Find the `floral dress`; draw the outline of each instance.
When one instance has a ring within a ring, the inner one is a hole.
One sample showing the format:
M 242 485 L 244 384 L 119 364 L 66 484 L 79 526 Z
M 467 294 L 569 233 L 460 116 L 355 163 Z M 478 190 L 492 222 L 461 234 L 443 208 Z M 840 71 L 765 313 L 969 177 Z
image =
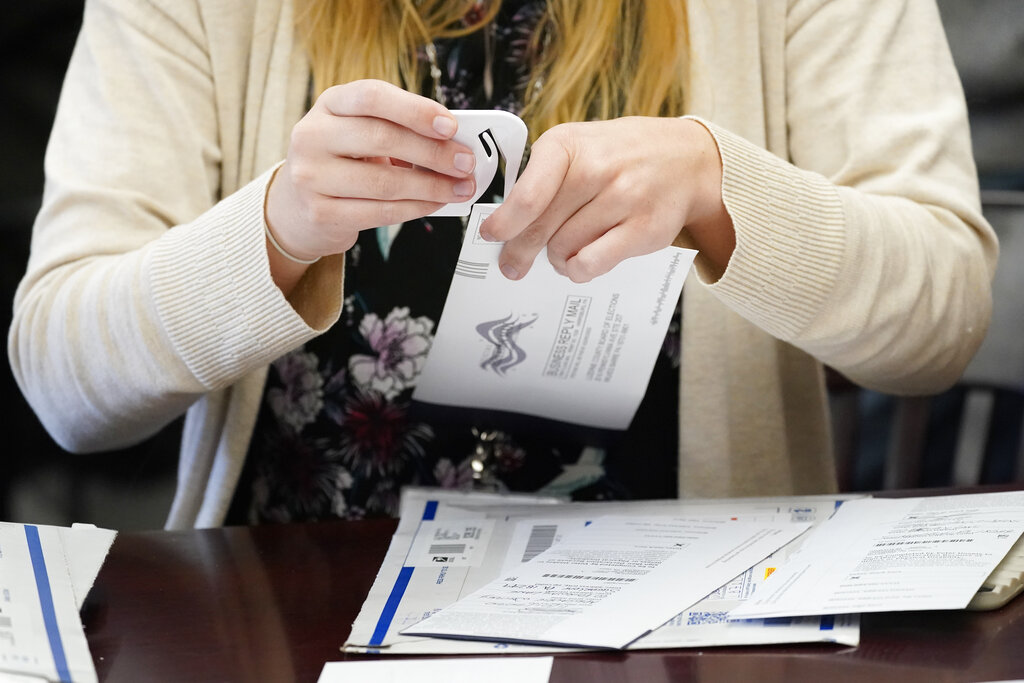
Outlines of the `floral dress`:
M 644 400 L 627 432 L 603 432 L 516 416 L 433 408 L 412 402 L 411 394 L 428 354 L 460 250 L 465 226 L 460 218 L 426 218 L 364 232 L 346 255 L 343 313 L 331 330 L 273 362 L 243 473 L 228 518 L 229 525 L 397 515 L 401 486 L 410 485 L 465 489 L 536 491 L 582 500 L 674 497 L 676 493 L 679 339 L 678 306 Z M 440 83 L 425 82 L 423 92 L 432 94 L 437 84 L 448 108 L 497 108 L 518 112 L 530 65 L 529 46 L 545 4 L 541 0 L 506 0 L 493 24 L 464 38 L 435 42 L 436 63 L 442 67 Z M 500 195 L 501 174 L 490 187 Z

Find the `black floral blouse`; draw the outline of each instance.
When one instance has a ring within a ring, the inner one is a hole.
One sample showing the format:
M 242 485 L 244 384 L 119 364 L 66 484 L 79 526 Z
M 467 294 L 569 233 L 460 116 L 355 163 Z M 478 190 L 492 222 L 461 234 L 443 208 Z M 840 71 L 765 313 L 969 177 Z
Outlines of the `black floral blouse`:
M 679 341 L 678 307 L 646 395 L 628 432 L 598 433 L 574 427 L 452 409 L 441 414 L 411 401 L 411 394 L 430 348 L 464 236 L 460 218 L 426 218 L 406 223 L 396 231 L 387 227 L 364 231 L 346 257 L 344 312 L 328 332 L 273 362 L 246 463 L 227 523 L 244 524 L 397 515 L 400 489 L 404 484 L 464 489 L 540 491 L 581 500 L 675 497 L 676 489 Z M 435 43 L 443 96 L 448 108 L 497 108 L 518 112 L 530 65 L 529 45 L 545 3 L 540 0 L 506 0 L 492 25 L 467 37 Z M 423 93 L 434 93 L 432 79 L 423 85 Z M 491 185 L 500 198 L 501 177 Z

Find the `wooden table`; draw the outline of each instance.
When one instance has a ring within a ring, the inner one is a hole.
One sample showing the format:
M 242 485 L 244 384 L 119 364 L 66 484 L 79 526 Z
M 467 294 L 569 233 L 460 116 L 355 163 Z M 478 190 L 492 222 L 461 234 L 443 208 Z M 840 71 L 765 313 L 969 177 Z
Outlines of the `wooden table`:
M 135 532 L 119 534 L 81 613 L 100 681 L 135 683 L 142 681 L 316 681 L 325 662 L 366 656 L 339 652 L 379 568 L 395 526 L 394 519 L 166 532 Z M 1024 678 L 1024 597 L 995 612 L 924 612 L 863 615 L 861 645 L 855 648 L 825 644 L 687 649 L 614 654 L 567 654 L 556 657 L 551 682 L 755 681 L 759 683 L 818 681 L 978 682 Z

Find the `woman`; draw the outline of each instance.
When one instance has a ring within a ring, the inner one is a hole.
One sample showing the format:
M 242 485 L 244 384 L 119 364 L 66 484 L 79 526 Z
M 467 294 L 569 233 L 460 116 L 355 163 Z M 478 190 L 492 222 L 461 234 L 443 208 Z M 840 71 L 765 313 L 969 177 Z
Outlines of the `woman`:
M 480 447 L 497 459 L 500 485 L 536 489 L 580 471 L 567 488 L 592 497 L 661 494 L 667 477 L 681 496 L 811 493 L 834 490 L 821 363 L 869 387 L 900 393 L 935 391 L 955 381 L 985 333 L 997 243 L 980 213 L 963 99 L 933 0 L 774 0 L 756 3 L 530 2 L 211 0 L 98 1 L 89 3 L 47 154 L 47 188 L 10 335 L 10 357 L 20 386 L 55 439 L 71 451 L 110 449 L 145 438 L 187 410 L 178 490 L 167 526 L 389 513 L 402 483 L 457 484 Z M 472 191 L 467 151 L 451 141 L 455 123 L 445 106 L 519 110 L 537 139 L 517 186 L 483 229 L 506 244 L 500 262 L 507 277 L 521 277 L 544 244 L 556 268 L 578 282 L 598 276 L 623 258 L 673 243 L 700 249 L 694 275 L 684 290 L 678 355 L 665 354 L 630 433 L 606 454 L 574 439 L 537 443 L 489 424 L 437 429 L 406 411 L 418 360 L 428 345 L 461 234 L 422 216 Z

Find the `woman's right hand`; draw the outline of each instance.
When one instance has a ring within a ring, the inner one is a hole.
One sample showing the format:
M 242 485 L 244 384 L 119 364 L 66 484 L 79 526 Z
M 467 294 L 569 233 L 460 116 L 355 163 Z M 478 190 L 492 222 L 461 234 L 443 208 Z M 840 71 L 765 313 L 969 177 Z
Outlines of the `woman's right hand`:
M 464 201 L 476 191 L 472 176 L 475 160 L 471 149 L 450 140 L 458 128 L 454 116 L 440 104 L 382 81 L 361 80 L 325 89 L 309 112 L 293 128 L 286 159 L 275 175 L 268 190 L 265 213 L 269 229 L 282 248 L 295 257 L 308 260 L 345 251 L 355 243 L 359 230 L 400 223 L 430 214 L 449 202 Z

